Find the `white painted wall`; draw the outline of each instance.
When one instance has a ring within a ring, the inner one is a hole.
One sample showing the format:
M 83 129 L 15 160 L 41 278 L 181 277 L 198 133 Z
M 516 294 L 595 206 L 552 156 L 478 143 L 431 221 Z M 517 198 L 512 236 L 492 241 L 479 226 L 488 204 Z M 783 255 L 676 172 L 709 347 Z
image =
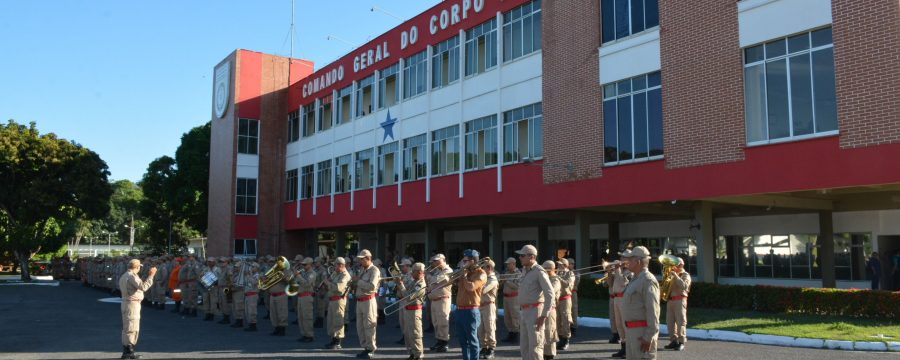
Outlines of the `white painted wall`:
M 603 45 L 599 49 L 599 79 L 601 84 L 605 84 L 635 76 L 660 70 L 661 66 L 659 32 L 659 27 L 615 42 Z
M 739 27 L 739 41 L 741 47 L 745 47 L 781 37 L 832 24 L 831 0 L 744 0 L 737 3 Z

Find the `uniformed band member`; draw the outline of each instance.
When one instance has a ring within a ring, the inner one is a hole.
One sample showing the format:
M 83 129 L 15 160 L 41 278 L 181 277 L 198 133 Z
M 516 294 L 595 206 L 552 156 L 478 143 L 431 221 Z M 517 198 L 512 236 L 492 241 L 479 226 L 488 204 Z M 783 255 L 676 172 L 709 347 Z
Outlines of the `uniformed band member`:
M 523 268 L 523 273 L 520 279 L 517 299 L 521 312 L 519 332 L 520 336 L 519 342 L 521 357 L 526 360 L 538 360 L 543 358 L 544 338 L 544 330 L 545 322 L 552 308 L 553 298 L 553 289 L 546 272 L 537 262 L 537 249 L 531 245 L 526 245 L 520 250 L 516 251 Z
M 571 309 L 572 305 L 571 300 L 576 277 L 575 273 L 569 269 L 569 264 L 567 258 L 562 258 L 556 262 L 558 267 L 557 276 L 560 286 L 560 290 L 557 303 L 557 334 L 559 341 L 556 345 L 557 350 L 567 350 L 571 333 Z
M 501 283 L 503 289 L 504 311 L 504 324 L 509 333 L 505 342 L 514 342 L 518 341 L 519 337 L 518 331 L 520 322 L 520 311 L 517 300 L 519 284 L 519 278 L 522 272 L 517 268 L 515 259 L 511 257 L 505 261 L 506 269 L 505 273 L 506 277 Z M 508 274 L 516 274 L 514 277 Z
M 578 305 L 578 291 L 581 281 L 581 277 L 576 274 L 571 296 L 572 296 L 571 303 L 572 303 L 571 316 L 571 321 L 570 338 L 574 338 L 576 336 L 576 332 L 578 325 L 578 318 L 579 314 Z M 568 267 L 570 271 L 574 271 L 577 267 L 573 258 L 568 258 Z
M 223 316 L 222 320 L 218 322 L 221 324 L 230 324 L 230 320 L 232 312 L 232 308 L 233 300 L 230 293 L 229 284 L 233 284 L 233 275 L 226 258 L 223 257 L 218 259 L 218 265 L 215 270 L 215 272 L 218 277 L 218 281 L 215 289 L 218 296 L 218 304 L 220 308 L 215 315 L 222 314 Z
M 325 324 L 325 312 L 330 303 L 323 292 L 318 292 L 315 297 L 315 314 L 316 318 L 314 322 L 314 328 L 322 328 Z M 326 264 L 327 260 L 321 256 L 314 259 L 314 272 L 316 275 L 316 281 L 320 283 L 328 278 L 327 268 Z
M 412 265 L 412 270 L 410 276 L 404 281 L 402 279 L 397 280 L 397 292 L 399 298 L 410 297 L 404 303 L 403 307 L 400 311 L 402 318 L 402 331 L 404 334 L 404 340 L 406 348 L 410 355 L 409 360 L 418 360 L 422 358 L 424 353 L 423 338 L 422 321 L 424 301 L 424 292 L 426 287 L 426 283 L 424 279 L 424 273 L 425 267 L 423 263 L 416 263 Z
M 357 358 L 371 359 L 377 348 L 376 342 L 377 320 L 377 304 L 375 300 L 380 282 L 380 271 L 372 262 L 372 256 L 369 250 L 364 249 L 357 255 L 357 259 L 362 270 L 356 281 L 356 290 L 355 294 L 357 303 L 356 314 L 356 323 L 357 331 L 361 347 L 363 347 L 363 351 L 357 354 Z
M 556 263 L 550 260 L 546 260 L 542 265 L 543 268 L 547 273 L 553 292 L 551 309 L 545 321 L 544 328 L 544 338 L 543 359 L 550 360 L 554 359 L 557 354 L 557 343 L 559 339 L 557 322 L 558 320 L 558 307 L 560 295 L 561 283 L 558 275 L 556 271 Z
M 660 304 L 659 285 L 655 276 L 648 271 L 648 267 L 650 259 L 650 254 L 646 247 L 637 246 L 628 253 L 621 256 L 631 258 L 626 264 L 634 276 L 625 289 L 623 297 L 622 316 L 625 322 L 626 348 L 626 359 L 655 359 L 657 350 L 657 340 L 659 333 L 659 320 Z
M 322 292 L 326 293 L 326 298 L 329 302 L 327 310 L 327 322 L 326 326 L 327 332 L 331 337 L 332 341 L 324 346 L 329 349 L 341 349 L 341 342 L 344 337 L 345 319 L 345 315 L 347 303 L 347 295 L 349 291 L 351 276 L 346 268 L 346 260 L 339 256 L 334 262 L 335 269 L 333 274 L 326 282 L 327 290 Z
M 412 261 L 407 258 L 401 259 L 400 267 L 401 275 L 399 279 L 394 279 L 395 283 L 395 291 L 397 291 L 396 298 L 400 300 L 404 296 L 399 294 L 399 288 L 401 284 L 405 285 L 412 280 L 412 274 L 410 269 L 412 265 Z M 397 343 L 400 344 L 406 344 L 405 337 L 406 331 L 406 327 L 404 323 L 405 319 L 405 315 L 403 311 L 398 311 L 398 319 L 401 330 L 401 337 Z
M 136 359 L 140 357 L 134 351 L 138 340 L 140 325 L 140 317 L 141 303 L 144 298 L 144 291 L 147 291 L 153 284 L 153 278 L 158 270 L 154 267 L 150 268 L 147 278 L 143 282 L 137 274 L 140 270 L 141 266 L 140 260 L 136 259 L 131 259 L 128 264 L 128 270 L 118 280 L 119 289 L 121 289 L 121 309 L 123 326 L 122 335 L 123 353 L 120 359 Z
M 475 360 L 479 358 L 480 352 L 480 343 L 478 335 L 478 330 L 481 319 L 480 308 L 483 287 L 487 280 L 484 270 L 477 266 L 480 255 L 478 251 L 468 248 L 464 253 L 461 270 L 464 274 L 456 280 L 457 292 L 457 307 L 455 319 L 456 331 L 464 360 Z
M 166 289 L 169 277 L 169 272 L 166 266 L 162 266 L 165 264 L 165 260 L 159 259 L 156 264 L 158 270 L 153 278 L 154 282 L 152 289 L 153 289 L 153 294 L 151 299 L 153 307 L 160 310 L 164 309 L 166 301 Z
M 202 310 L 204 314 L 204 321 L 212 321 L 214 317 L 221 313 L 219 309 L 219 293 L 215 282 L 208 288 L 201 287 L 202 291 L 202 297 L 203 301 L 202 306 Z M 216 261 L 215 257 L 207 257 L 205 266 L 201 267 L 201 278 L 208 272 L 215 273 L 216 267 Z
M 480 356 L 483 359 L 490 359 L 494 358 L 494 351 L 497 343 L 496 339 L 497 297 L 499 283 L 496 275 L 494 271 L 495 264 L 492 260 L 488 259 L 483 267 L 487 277 L 487 280 L 482 290 L 480 311 L 481 321 L 478 331 L 478 336 L 482 349 Z
M 185 263 L 181 268 L 179 275 L 179 289 L 181 290 L 182 298 L 182 310 L 181 314 L 185 316 L 196 316 L 196 300 L 197 296 L 196 289 L 197 276 L 196 273 L 197 269 L 193 255 L 190 255 Z
M 299 287 L 296 302 L 296 310 L 301 336 L 297 341 L 304 342 L 310 342 L 314 341 L 314 324 L 315 298 L 318 276 L 313 270 L 313 258 L 306 257 L 302 262 L 303 269 L 295 272 L 295 281 Z
M 258 286 L 260 265 L 255 262 L 250 262 L 250 273 L 244 284 L 245 308 L 244 310 L 246 318 L 249 324 L 245 330 L 250 332 L 257 331 L 257 311 L 259 299 L 259 291 Z
M 231 301 L 228 305 L 232 307 L 231 311 L 234 315 L 236 321 L 230 327 L 237 328 L 241 328 L 244 326 L 245 304 L 245 298 L 244 287 L 235 285 L 240 281 L 246 281 L 246 279 L 241 279 L 241 269 L 243 266 L 245 260 L 241 259 L 235 259 L 232 266 L 229 266 L 232 280 L 231 293 Z M 225 258 L 227 264 L 230 260 L 229 258 Z M 243 274 L 245 277 L 247 274 Z
M 277 336 L 285 336 L 285 332 L 288 320 L 288 305 L 285 290 L 288 284 L 287 280 L 291 278 L 291 270 L 289 265 L 286 265 L 283 271 L 283 279 L 268 289 L 270 298 L 270 320 L 274 330 L 270 335 Z
M 611 356 L 615 358 L 625 358 L 627 349 L 626 338 L 625 339 L 626 329 L 624 319 L 622 315 L 624 305 L 623 300 L 624 291 L 632 276 L 632 274 L 627 265 L 630 260 L 630 256 L 631 250 L 627 250 L 621 253 L 620 259 L 621 263 L 611 273 L 609 278 L 612 282 L 610 288 L 610 295 L 613 302 L 614 324 L 620 346 L 620 350 Z
M 670 276 L 672 277 L 669 298 L 667 304 L 667 323 L 669 332 L 670 342 L 665 348 L 680 351 L 684 350 L 684 345 L 686 341 L 687 307 L 687 300 L 692 279 L 689 273 L 684 270 L 684 261 L 682 258 L 678 265 L 674 267 Z
M 431 259 L 434 269 L 430 274 L 426 274 L 427 290 L 431 306 L 430 313 L 435 332 L 436 344 L 429 349 L 439 353 L 447 352 L 449 340 L 449 319 L 451 308 L 451 303 L 452 285 L 442 286 L 449 281 L 449 276 L 453 271 L 446 263 L 446 257 L 442 254 L 436 254 Z

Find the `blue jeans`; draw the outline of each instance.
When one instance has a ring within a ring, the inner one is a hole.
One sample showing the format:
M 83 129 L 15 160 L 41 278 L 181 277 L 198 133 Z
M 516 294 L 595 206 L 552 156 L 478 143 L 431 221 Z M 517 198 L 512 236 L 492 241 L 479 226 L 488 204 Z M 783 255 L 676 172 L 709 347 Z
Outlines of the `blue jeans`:
M 476 333 L 480 323 L 480 313 L 479 309 L 472 309 L 470 310 L 456 310 L 455 315 L 455 324 L 457 336 L 462 352 L 462 358 L 465 360 L 478 360 L 480 351 L 480 344 Z

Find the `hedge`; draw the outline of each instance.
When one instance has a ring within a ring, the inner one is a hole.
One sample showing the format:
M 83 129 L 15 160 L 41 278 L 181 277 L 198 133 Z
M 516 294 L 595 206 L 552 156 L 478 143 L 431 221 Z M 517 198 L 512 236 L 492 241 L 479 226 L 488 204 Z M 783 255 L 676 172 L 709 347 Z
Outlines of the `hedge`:
M 800 288 L 757 285 L 753 286 L 739 285 L 724 285 L 705 283 L 693 283 L 689 302 L 692 307 L 705 308 L 745 310 L 774 313 L 795 313 L 869 318 L 900 319 L 900 292 L 877 291 L 852 289 L 848 290 L 824 288 Z M 589 281 L 580 284 L 579 295 L 586 298 L 608 299 L 608 290 Z

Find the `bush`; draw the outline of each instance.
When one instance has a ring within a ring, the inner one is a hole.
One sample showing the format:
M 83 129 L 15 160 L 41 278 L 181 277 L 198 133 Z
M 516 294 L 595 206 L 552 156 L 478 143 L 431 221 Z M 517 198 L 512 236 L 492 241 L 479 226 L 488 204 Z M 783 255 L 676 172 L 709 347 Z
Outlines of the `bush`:
M 900 292 L 877 291 L 852 289 L 850 290 L 823 288 L 798 288 L 758 285 L 754 286 L 736 285 L 724 285 L 705 283 L 692 283 L 689 303 L 691 307 L 755 311 L 773 313 L 795 313 L 870 318 L 895 319 L 900 318 Z M 582 281 L 579 291 L 581 297 L 603 299 L 608 298 L 607 289 L 590 282 Z

